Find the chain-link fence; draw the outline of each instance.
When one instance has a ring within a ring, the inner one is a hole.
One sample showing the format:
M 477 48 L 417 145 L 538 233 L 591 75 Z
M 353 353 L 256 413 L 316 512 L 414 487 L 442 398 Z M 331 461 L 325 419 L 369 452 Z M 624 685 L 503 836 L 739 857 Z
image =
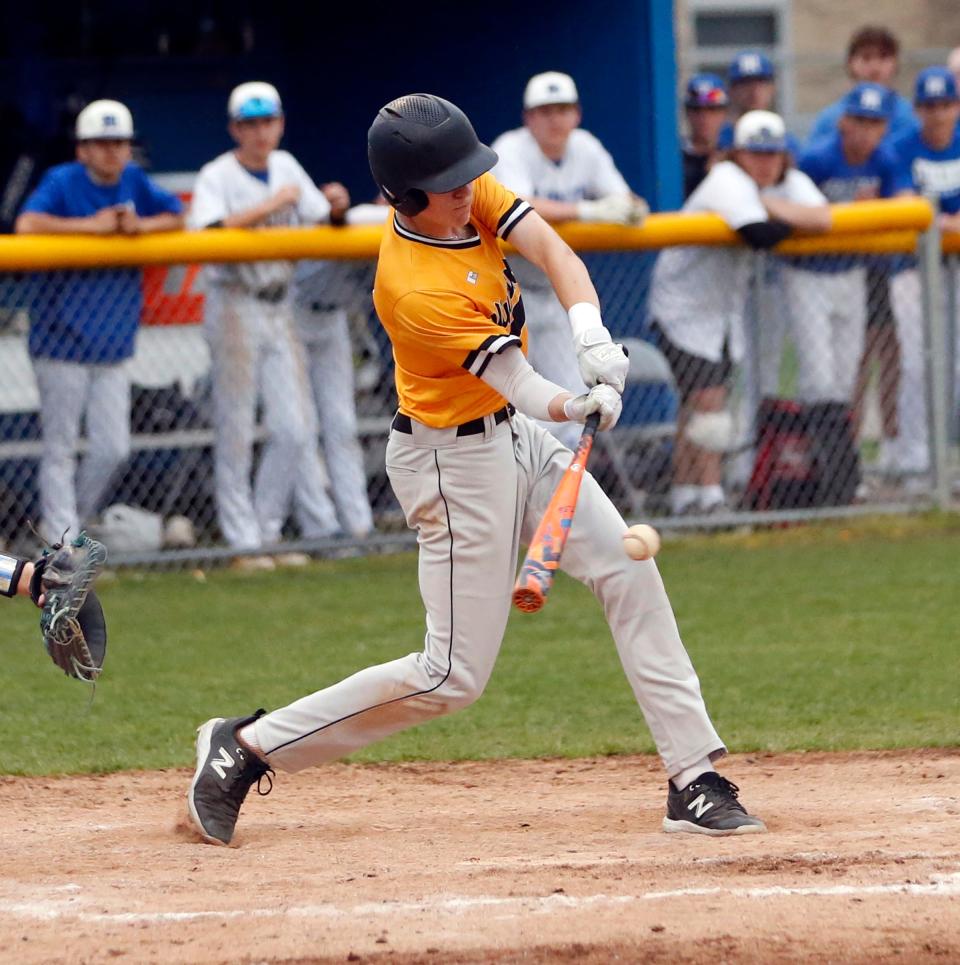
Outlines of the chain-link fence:
M 0 535 L 10 551 L 30 553 L 37 547 L 30 523 L 49 541 L 69 527 L 84 525 L 104 536 L 118 561 L 178 561 L 229 556 L 257 548 L 244 542 L 245 515 L 271 508 L 275 529 L 261 534 L 270 551 L 302 549 L 325 554 L 352 546 L 375 550 L 408 538 L 384 471 L 384 447 L 395 404 L 391 349 L 371 307 L 372 261 L 300 262 L 288 284 L 236 298 L 227 285 L 203 285 L 203 269 L 181 266 L 10 273 L 0 276 Z M 903 506 L 943 496 L 950 479 L 946 458 L 957 438 L 957 258 L 846 253 L 786 257 L 737 247 L 700 246 L 585 255 L 612 330 L 631 350 L 632 364 L 621 423 L 595 448 L 593 472 L 627 517 L 659 518 L 663 526 L 714 526 L 775 516 L 783 518 Z M 552 295 L 528 289 L 531 339 L 539 338 L 533 318 Z M 248 331 L 267 326 L 252 342 L 232 341 L 231 326 Z

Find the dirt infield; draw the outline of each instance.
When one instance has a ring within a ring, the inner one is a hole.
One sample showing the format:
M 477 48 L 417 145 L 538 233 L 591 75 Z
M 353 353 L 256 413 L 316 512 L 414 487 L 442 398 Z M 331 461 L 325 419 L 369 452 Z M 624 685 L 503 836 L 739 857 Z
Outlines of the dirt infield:
M 661 833 L 665 788 L 658 762 L 648 758 L 382 766 L 333 765 L 294 776 L 280 775 L 270 797 L 248 799 L 233 848 L 197 844 L 180 826 L 187 771 L 47 779 L 0 778 L 0 844 L 5 860 L 0 886 L 0 961 L 22 964 L 60 962 L 252 963 L 349 961 L 402 963 L 533 962 L 951 962 L 960 959 L 960 750 L 882 753 L 739 756 L 726 761 L 723 772 L 741 785 L 744 802 L 767 820 L 771 833 L 732 839 Z

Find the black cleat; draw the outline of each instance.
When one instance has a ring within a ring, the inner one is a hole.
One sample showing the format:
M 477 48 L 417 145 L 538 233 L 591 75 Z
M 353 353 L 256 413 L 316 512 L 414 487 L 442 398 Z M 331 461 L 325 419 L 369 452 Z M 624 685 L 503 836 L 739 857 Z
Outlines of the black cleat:
M 670 782 L 667 805 L 667 814 L 663 821 L 663 830 L 667 832 L 687 832 L 716 836 L 764 832 L 767 828 L 759 818 L 749 815 L 738 799 L 739 787 L 716 772 L 704 772 L 682 791 L 677 791 Z
M 266 795 L 271 791 L 273 770 L 266 763 L 240 744 L 235 731 L 259 718 L 266 712 L 261 709 L 251 716 L 225 719 L 213 718 L 199 727 L 197 733 L 197 767 L 187 797 L 188 811 L 191 821 L 205 840 L 213 844 L 226 845 L 231 841 L 241 806 L 251 786 L 256 782 L 259 794 Z M 270 783 L 266 791 L 260 791 L 259 780 L 266 774 Z

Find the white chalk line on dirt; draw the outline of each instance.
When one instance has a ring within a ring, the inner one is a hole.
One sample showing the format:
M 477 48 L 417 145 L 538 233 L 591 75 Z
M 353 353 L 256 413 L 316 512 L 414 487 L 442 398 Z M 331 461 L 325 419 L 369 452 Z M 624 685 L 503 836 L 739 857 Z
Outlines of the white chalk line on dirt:
M 837 852 L 814 851 L 783 854 L 779 853 L 697 857 L 681 860 L 676 863 L 692 867 L 748 864 L 768 860 L 804 862 L 830 862 L 850 860 L 860 863 L 866 858 L 895 861 L 935 859 L 947 861 L 957 859 L 960 854 L 941 851 L 892 851 L 876 849 L 865 853 L 861 851 L 845 854 Z M 635 865 L 662 865 L 662 855 L 649 856 L 603 855 L 593 856 L 572 854 L 550 858 L 512 857 L 491 860 L 473 859 L 458 862 L 457 867 L 487 870 L 504 870 L 604 866 Z
M 562 894 L 523 897 L 467 896 L 415 902 L 371 902 L 350 906 L 340 906 L 331 904 L 296 906 L 286 908 L 219 911 L 100 913 L 85 912 L 71 907 L 69 902 L 40 901 L 24 902 L 0 901 L 0 915 L 38 920 L 70 919 L 88 923 L 115 924 L 158 924 L 210 920 L 226 920 L 244 918 L 304 918 L 353 919 L 374 916 L 396 916 L 434 912 L 458 915 L 491 908 L 527 913 L 547 912 L 563 909 L 579 910 L 599 906 L 620 906 L 637 902 L 693 897 L 764 899 L 778 897 L 854 897 L 896 895 L 927 897 L 960 897 L 960 871 L 950 874 L 932 875 L 926 884 L 907 882 L 871 885 L 843 885 L 812 887 L 775 886 L 747 888 L 688 888 L 628 895 L 596 895 L 579 897 Z

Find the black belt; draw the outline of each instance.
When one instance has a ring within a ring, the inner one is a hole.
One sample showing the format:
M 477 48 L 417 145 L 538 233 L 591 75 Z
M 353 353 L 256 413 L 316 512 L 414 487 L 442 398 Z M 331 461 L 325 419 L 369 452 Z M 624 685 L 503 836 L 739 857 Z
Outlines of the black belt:
M 282 301 L 286 296 L 288 289 L 288 285 L 276 284 L 264 288 L 254 292 L 255 298 L 269 303 L 276 304 Z
M 456 427 L 456 433 L 458 437 L 483 433 L 485 426 L 485 418 L 478 418 L 464 423 Z M 391 424 L 391 429 L 412 435 L 412 421 L 410 417 L 398 412 L 394 417 Z M 493 413 L 495 424 L 500 424 L 516 411 L 512 405 L 508 405 Z

